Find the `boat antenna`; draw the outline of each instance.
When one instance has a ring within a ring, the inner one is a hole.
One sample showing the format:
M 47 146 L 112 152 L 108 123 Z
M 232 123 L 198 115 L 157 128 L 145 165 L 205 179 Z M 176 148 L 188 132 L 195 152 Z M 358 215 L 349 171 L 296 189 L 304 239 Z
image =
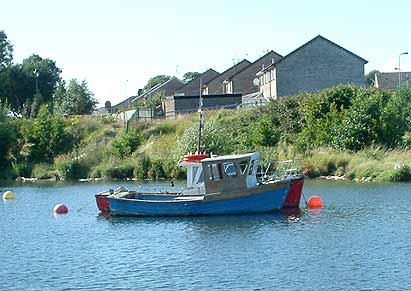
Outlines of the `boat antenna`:
M 204 124 L 203 116 L 203 112 L 202 108 L 203 106 L 202 93 L 202 79 L 200 76 L 200 82 L 199 101 L 199 110 L 198 108 L 199 116 L 199 126 L 198 139 L 197 152 L 200 153 L 201 153 L 202 147 L 201 141 L 202 135 L 202 131 Z

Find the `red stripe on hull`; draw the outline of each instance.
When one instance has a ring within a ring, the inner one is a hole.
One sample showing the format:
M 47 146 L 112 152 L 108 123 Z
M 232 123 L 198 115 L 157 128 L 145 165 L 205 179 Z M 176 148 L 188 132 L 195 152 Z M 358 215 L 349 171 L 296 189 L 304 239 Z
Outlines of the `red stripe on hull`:
M 302 176 L 301 178 L 293 180 L 291 184 L 290 188 L 283 205 L 283 208 L 290 208 L 299 207 L 302 191 L 304 182 L 304 178 Z
M 109 200 L 107 195 L 96 195 L 96 201 L 98 209 L 103 212 L 109 212 Z

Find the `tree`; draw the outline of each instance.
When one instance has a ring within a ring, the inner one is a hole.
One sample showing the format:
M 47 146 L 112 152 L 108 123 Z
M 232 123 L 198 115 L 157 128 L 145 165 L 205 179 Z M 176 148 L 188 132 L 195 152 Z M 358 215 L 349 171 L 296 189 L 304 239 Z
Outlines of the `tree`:
M 187 83 L 190 82 L 195 79 L 201 76 L 201 73 L 197 72 L 186 72 L 183 76 L 183 82 Z
M 12 111 L 15 115 L 23 115 L 27 117 L 34 117 L 42 104 L 51 104 L 53 95 L 58 83 L 61 79 L 60 75 L 61 71 L 55 64 L 55 62 L 49 59 L 43 59 L 37 55 L 34 55 L 24 60 L 22 64 L 11 65 L 6 67 L 0 71 L 0 100 L 9 104 Z
M 142 108 L 159 109 L 159 107 L 161 108 L 162 103 L 165 99 L 166 98 L 165 93 L 164 91 L 160 90 L 151 95 L 146 98 L 141 98 L 136 102 L 135 107 Z
M 157 76 L 150 78 L 145 86 L 144 85 L 143 91 L 146 92 L 157 85 L 165 82 L 169 80 L 172 77 L 165 75 L 157 75 Z
M 76 78 L 69 81 L 66 87 L 64 81 L 60 81 L 54 93 L 55 105 L 55 112 L 61 114 L 68 114 L 72 115 L 83 114 L 90 114 L 94 110 L 97 103 L 93 93 L 89 89 L 86 81 L 84 80 L 80 82 Z
M 66 152 L 72 144 L 73 138 L 66 130 L 66 126 L 63 119 L 59 117 L 53 117 L 46 106 L 42 106 L 37 117 L 31 121 L 23 124 L 22 127 L 22 132 L 25 143 L 29 149 L 28 157 L 30 161 L 39 162 L 52 162 L 56 155 Z
M 16 147 L 17 141 L 17 131 L 14 124 L 10 121 L 9 112 L 9 107 L 4 103 L 0 101 L 0 169 L 9 168 L 11 159 L 10 158 L 12 149 Z
M 7 36 L 3 30 L 0 30 L 0 70 L 4 69 L 4 68 L 9 66 L 12 64 L 13 56 L 13 47 L 9 40 L 8 42 Z
M 21 65 L 17 64 L 18 65 L 12 65 L 1 70 L 0 71 L 0 100 L 5 103 L 9 104 L 10 108 L 14 115 L 19 115 L 23 113 L 24 107 L 30 107 L 34 97 L 35 93 L 35 84 L 33 83 L 33 79 L 24 72 Z
M 22 70 L 27 76 L 30 80 L 32 85 L 31 86 L 35 91 L 37 90 L 39 91 L 34 93 L 40 93 L 43 99 L 43 103 L 51 103 L 53 94 L 58 84 L 62 80 L 60 75 L 62 71 L 61 69 L 57 67 L 55 61 L 48 58 L 44 59 L 37 55 L 34 54 L 28 58 L 24 60 L 21 66 Z M 35 83 L 37 78 L 37 84 Z M 34 97 L 34 94 L 30 95 Z

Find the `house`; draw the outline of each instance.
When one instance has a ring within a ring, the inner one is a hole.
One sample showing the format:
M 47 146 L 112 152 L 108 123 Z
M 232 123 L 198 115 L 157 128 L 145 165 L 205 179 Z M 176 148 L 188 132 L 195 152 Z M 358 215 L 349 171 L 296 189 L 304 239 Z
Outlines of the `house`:
M 173 95 L 175 91 L 186 84 L 176 77 L 172 76 L 169 80 L 159 84 L 137 96 L 132 96 L 121 102 L 113 106 L 117 111 L 121 111 L 128 110 L 132 109 L 137 100 L 143 99 L 147 99 L 156 94 L 163 94 L 166 96 Z
M 387 91 L 393 91 L 397 89 L 398 89 L 398 87 L 406 85 L 411 85 L 411 72 L 376 72 L 375 74 L 374 87 Z
M 98 108 L 92 112 L 92 115 L 108 115 L 116 113 L 116 109 L 115 108 L 111 106 L 111 102 L 106 100 L 105 105 L 106 106 Z
M 259 88 L 255 83 L 256 75 L 261 69 L 281 59 L 283 57 L 274 51 L 270 51 L 260 58 L 254 62 L 235 72 L 231 75 L 227 76 L 223 82 L 223 93 L 229 94 L 232 93 L 241 93 L 242 95 L 246 95 L 258 92 Z
M 315 92 L 330 87 L 341 84 L 353 84 L 359 86 L 365 86 L 364 65 L 368 62 L 359 56 L 323 37 L 319 35 L 281 59 L 266 67 L 256 75 L 259 79 L 260 95 L 266 98 L 275 98 L 293 95 L 305 92 Z
M 210 68 L 206 71 L 204 72 L 198 77 L 187 83 L 174 92 L 176 95 L 192 95 L 199 94 L 200 87 L 200 83 L 205 84 L 216 77 L 220 75 L 218 72 Z M 170 95 L 165 95 L 168 96 L 173 94 L 168 94 Z
M 205 83 L 203 83 L 203 94 L 222 94 L 224 91 L 224 86 L 223 82 L 229 77 L 235 74 L 251 64 L 252 63 L 245 59 L 240 62 L 236 64 L 217 76 Z
M 177 95 L 171 96 L 166 97 L 164 106 L 166 118 L 175 118 L 179 114 L 184 114 L 197 111 L 199 107 L 199 94 L 187 95 Z M 203 95 L 202 105 L 202 109 L 234 108 L 242 104 L 242 94 L 209 94 L 207 95 Z

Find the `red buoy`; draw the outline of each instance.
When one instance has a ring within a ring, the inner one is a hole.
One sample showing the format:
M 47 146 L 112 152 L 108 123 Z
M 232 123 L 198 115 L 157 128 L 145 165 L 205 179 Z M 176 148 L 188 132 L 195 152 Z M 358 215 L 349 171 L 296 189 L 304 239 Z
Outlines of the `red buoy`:
M 320 197 L 318 196 L 313 196 L 309 198 L 308 203 L 308 207 L 311 208 L 321 208 L 323 207 L 323 203 Z
M 54 208 L 54 213 L 59 214 L 67 214 L 68 212 L 68 207 L 66 205 L 62 204 L 57 204 Z

